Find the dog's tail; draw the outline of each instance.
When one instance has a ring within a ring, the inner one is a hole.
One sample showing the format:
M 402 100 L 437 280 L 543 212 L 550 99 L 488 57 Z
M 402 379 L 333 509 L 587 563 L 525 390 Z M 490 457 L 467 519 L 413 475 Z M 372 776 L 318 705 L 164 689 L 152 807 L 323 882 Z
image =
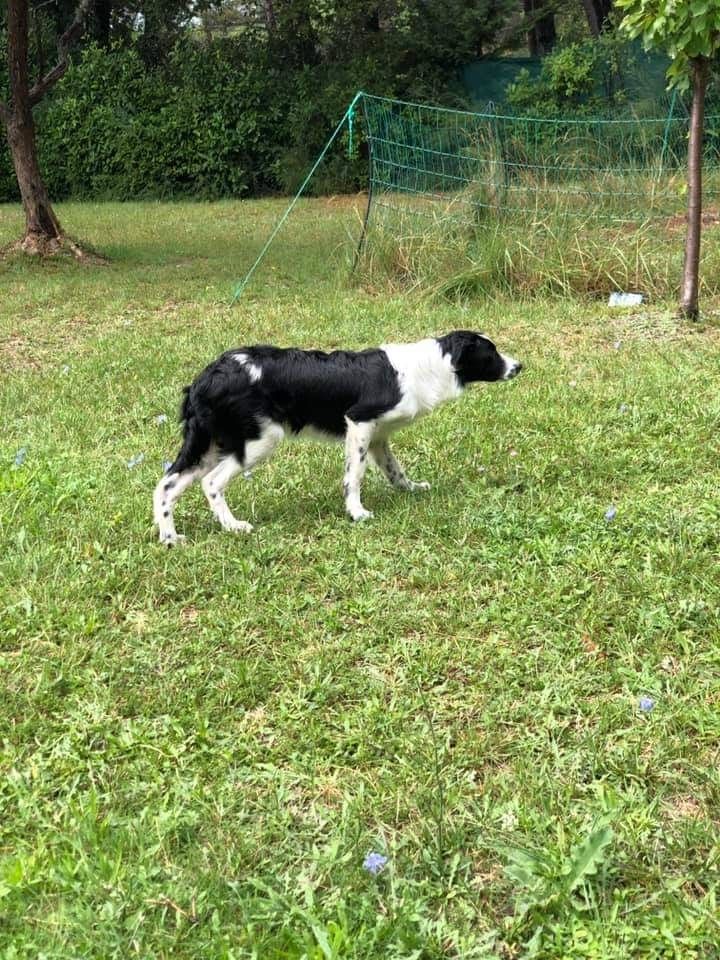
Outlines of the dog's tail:
M 198 464 L 209 449 L 212 437 L 203 424 L 198 411 L 192 400 L 190 387 L 184 387 L 185 396 L 181 406 L 180 418 L 184 424 L 183 444 L 179 453 L 167 473 L 179 473 Z

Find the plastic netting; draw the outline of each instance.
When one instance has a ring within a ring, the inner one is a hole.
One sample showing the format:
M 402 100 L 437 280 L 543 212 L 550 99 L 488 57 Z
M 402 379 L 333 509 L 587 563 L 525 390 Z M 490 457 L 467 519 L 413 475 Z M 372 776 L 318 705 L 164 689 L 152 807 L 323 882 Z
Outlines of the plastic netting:
M 653 119 L 539 119 L 501 114 L 494 111 L 479 113 L 449 110 L 363 94 L 362 101 L 370 163 L 370 215 L 379 208 L 435 218 L 450 218 L 481 226 L 505 217 L 539 220 L 561 217 L 620 223 L 635 223 L 681 215 L 686 208 L 685 173 L 687 156 L 688 116 L 672 113 Z M 720 116 L 706 117 L 705 156 L 705 203 L 716 202 L 720 180 Z

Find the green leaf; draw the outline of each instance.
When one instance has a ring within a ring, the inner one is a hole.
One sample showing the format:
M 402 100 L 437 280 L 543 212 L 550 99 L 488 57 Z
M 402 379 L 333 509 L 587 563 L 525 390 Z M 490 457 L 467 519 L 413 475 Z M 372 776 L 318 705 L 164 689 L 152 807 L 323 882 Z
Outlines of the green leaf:
M 609 826 L 602 826 L 594 831 L 581 843 L 573 848 L 565 877 L 565 886 L 568 893 L 572 892 L 588 876 L 595 874 L 598 868 L 605 858 L 605 849 L 611 842 L 613 838 L 613 832 Z

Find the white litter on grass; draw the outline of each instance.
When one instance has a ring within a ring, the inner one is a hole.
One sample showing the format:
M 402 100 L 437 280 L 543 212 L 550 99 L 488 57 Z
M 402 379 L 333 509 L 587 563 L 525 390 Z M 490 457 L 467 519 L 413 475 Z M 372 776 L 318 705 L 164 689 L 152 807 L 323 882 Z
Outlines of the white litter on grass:
M 508 810 L 503 813 L 500 819 L 500 825 L 501 829 L 508 832 L 514 830 L 518 825 L 519 821 L 517 816 L 514 811 Z
M 614 505 L 610 505 L 610 506 L 606 511 L 604 515 L 604 519 L 608 522 L 612 522 L 615 518 L 617 513 L 617 509 Z
M 629 411 L 628 410 L 629 408 L 627 404 L 623 403 L 619 405 L 619 412 L 620 414 L 624 414 Z
M 140 453 L 130 459 L 127 463 L 127 468 L 132 469 L 143 462 L 145 458 L 144 453 Z
M 165 413 L 155 416 L 154 420 L 155 424 L 160 425 L 167 422 L 168 418 Z
M 641 305 L 643 301 L 643 294 L 614 292 L 609 295 L 608 305 L 612 307 L 629 307 Z
M 70 371 L 70 365 L 66 364 L 62 367 L 62 373 L 63 375 L 67 375 Z
M 171 467 L 172 467 L 173 463 L 172 461 L 163 461 L 163 473 L 167 473 Z
M 618 340 L 619 341 L 615 341 L 613 345 L 614 349 L 618 350 L 620 349 L 622 345 L 622 341 Z
M 25 461 L 27 454 L 27 447 L 23 446 L 17 452 L 14 459 L 14 466 L 18 467 L 22 466 Z

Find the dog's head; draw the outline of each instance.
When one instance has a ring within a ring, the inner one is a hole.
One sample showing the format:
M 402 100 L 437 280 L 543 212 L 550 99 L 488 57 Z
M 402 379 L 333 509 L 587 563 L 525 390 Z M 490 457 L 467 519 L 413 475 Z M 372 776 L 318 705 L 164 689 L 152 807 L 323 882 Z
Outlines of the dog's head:
M 512 379 L 522 370 L 522 364 L 513 358 L 499 353 L 494 343 L 483 334 L 463 330 L 452 332 L 442 337 L 438 338 L 442 351 L 450 356 L 452 365 L 458 378 L 463 385 L 470 382 L 483 381 L 489 382 Z

